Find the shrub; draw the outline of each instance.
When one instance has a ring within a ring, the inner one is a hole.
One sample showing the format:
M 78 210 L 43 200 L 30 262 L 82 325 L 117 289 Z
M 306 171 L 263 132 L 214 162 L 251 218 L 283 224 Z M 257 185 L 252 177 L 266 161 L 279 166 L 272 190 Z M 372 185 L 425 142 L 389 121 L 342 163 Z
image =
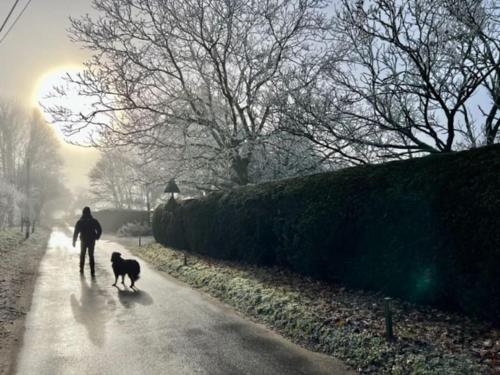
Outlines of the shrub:
M 217 193 L 179 205 L 168 211 L 168 219 L 155 223 L 155 239 L 165 245 L 178 247 L 214 257 L 268 265 L 281 264 L 313 277 L 340 281 L 352 287 L 377 290 L 412 301 L 431 304 L 481 315 L 499 322 L 500 296 L 500 145 L 470 151 L 430 156 L 418 159 L 345 169 L 339 171 L 245 187 L 224 193 Z M 167 215 L 164 207 L 158 207 L 154 220 Z

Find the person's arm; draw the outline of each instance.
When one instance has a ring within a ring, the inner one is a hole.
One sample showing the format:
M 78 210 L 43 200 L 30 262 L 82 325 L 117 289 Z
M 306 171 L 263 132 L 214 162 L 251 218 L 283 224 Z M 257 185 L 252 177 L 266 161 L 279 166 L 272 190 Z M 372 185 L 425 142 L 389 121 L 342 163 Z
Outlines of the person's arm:
M 73 236 L 73 247 L 75 247 L 78 236 L 80 232 L 79 221 L 78 221 L 75 226 Z
M 96 240 L 99 240 L 101 236 L 102 232 L 102 229 L 100 223 L 96 220 L 95 219 L 96 227 Z

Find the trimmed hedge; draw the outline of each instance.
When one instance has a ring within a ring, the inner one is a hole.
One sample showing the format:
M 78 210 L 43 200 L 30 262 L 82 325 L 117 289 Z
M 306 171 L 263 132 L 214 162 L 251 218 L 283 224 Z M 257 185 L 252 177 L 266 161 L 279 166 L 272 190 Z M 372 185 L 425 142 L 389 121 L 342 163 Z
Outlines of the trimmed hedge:
M 415 302 L 426 303 L 479 315 L 500 323 L 500 144 L 470 151 L 430 156 L 418 159 L 345 169 L 339 171 L 245 187 L 224 193 L 215 193 L 201 199 L 182 203 L 168 208 L 161 206 L 156 209 L 153 219 L 153 232 L 157 241 L 163 244 L 219 258 L 268 265 L 280 264 L 316 278 L 339 281 L 352 287 L 377 290 Z
M 92 212 L 92 214 L 100 223 L 102 227 L 104 232 L 110 233 L 114 233 L 118 231 L 124 224 L 136 222 L 139 223 L 148 223 L 148 212 L 146 211 L 123 209 L 107 209 L 103 210 Z

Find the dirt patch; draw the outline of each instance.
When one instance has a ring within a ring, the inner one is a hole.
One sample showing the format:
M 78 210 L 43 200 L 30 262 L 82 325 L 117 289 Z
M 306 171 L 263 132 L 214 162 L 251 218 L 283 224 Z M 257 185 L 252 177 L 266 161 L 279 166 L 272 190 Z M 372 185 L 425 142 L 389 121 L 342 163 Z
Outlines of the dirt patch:
M 24 242 L 24 235 L 17 230 L 8 230 L 0 231 L 0 361 L 0 375 L 13 373 L 16 354 L 22 339 L 25 317 L 30 308 L 32 295 L 40 261 L 45 253 L 50 232 L 39 228 L 28 240 Z

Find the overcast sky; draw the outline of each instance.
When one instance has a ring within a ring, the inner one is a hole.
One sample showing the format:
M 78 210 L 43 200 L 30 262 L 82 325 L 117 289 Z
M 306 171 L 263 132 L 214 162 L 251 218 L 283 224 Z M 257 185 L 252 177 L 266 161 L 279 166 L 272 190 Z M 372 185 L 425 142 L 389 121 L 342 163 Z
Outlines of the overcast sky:
M 0 97 L 14 98 L 28 106 L 33 104 L 33 93 L 39 79 L 48 72 L 63 66 L 79 65 L 90 55 L 77 45 L 69 41 L 66 30 L 69 26 L 68 16 L 76 17 L 92 12 L 91 0 L 32 0 L 26 11 L 4 41 L 0 45 Z M 68 187 L 74 189 L 88 189 L 87 173 L 97 159 L 97 152 L 91 150 L 68 145 L 64 145 L 63 149 L 66 165 L 65 173 Z M 0 23 L 4 20 L 15 0 L 0 0 Z M 17 10 L 11 18 L 11 22 L 29 0 L 20 0 Z M 0 40 L 5 34 L 5 29 L 0 35 Z

